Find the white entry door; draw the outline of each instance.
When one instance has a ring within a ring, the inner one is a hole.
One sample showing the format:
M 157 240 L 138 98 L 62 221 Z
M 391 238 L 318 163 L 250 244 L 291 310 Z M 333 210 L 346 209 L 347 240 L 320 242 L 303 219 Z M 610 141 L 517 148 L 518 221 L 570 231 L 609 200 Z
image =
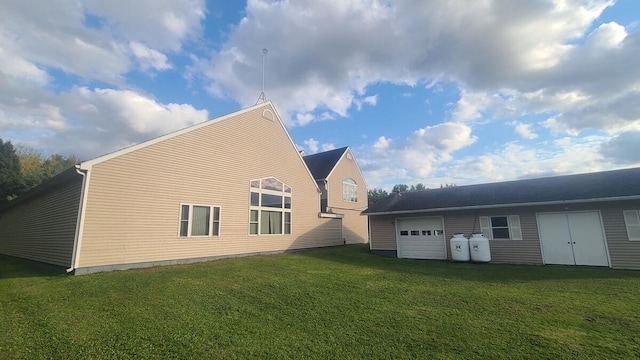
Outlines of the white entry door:
M 425 218 L 401 219 L 396 219 L 397 231 L 397 235 L 398 257 L 403 258 L 430 259 L 446 259 L 447 255 L 443 227 L 443 222 L 441 217 L 427 217 Z
M 583 265 L 594 266 L 609 266 L 606 245 L 599 212 L 572 212 L 568 213 L 543 213 L 537 215 L 539 228 L 539 232 L 544 259 L 546 264 Z

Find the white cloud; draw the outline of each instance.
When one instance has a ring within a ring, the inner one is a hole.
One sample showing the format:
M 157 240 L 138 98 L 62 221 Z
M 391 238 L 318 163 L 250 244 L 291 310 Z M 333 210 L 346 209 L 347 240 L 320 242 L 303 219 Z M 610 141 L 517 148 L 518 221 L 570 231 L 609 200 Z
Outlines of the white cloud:
M 461 123 L 448 122 L 440 124 L 426 127 L 415 131 L 409 141 L 414 147 L 422 149 L 433 149 L 444 153 L 448 153 L 463 148 L 472 144 L 478 139 L 474 136 L 471 136 L 471 127 Z
M 330 143 L 325 143 L 319 144 L 321 143 L 313 138 L 310 138 L 303 141 L 303 142 L 308 150 L 307 154 L 312 154 L 316 153 L 320 151 L 320 149 L 323 151 L 327 151 L 332 150 L 336 148 L 334 144 Z
M 370 187 L 383 186 L 390 181 L 407 182 L 407 178 L 416 180 L 415 182 L 424 182 L 426 178 L 434 175 L 434 169 L 452 160 L 452 153 L 471 145 L 478 139 L 472 133 L 471 127 L 462 123 L 447 122 L 432 126 L 428 126 L 414 131 L 411 135 L 403 139 L 391 139 L 384 136 L 379 137 L 370 147 L 358 149 L 358 159 L 364 172 Z
M 373 145 L 373 148 L 380 151 L 388 149 L 392 141 L 392 140 L 387 138 L 384 136 L 380 136 Z
M 451 115 L 451 121 L 490 120 L 527 114 L 546 114 L 555 118 L 558 130 L 575 133 L 587 128 L 604 129 L 626 126 L 624 118 L 607 116 L 607 121 L 590 120 L 579 121 L 584 112 L 601 109 L 637 91 L 640 67 L 635 66 L 640 36 L 613 22 L 592 27 L 604 10 L 615 2 L 607 0 L 579 1 L 529 1 L 522 3 L 488 1 L 468 2 L 359 0 L 346 3 L 340 1 L 315 1 L 275 2 L 264 0 L 249 0 L 245 10 L 246 16 L 230 33 L 228 39 L 210 59 L 197 59 L 192 71 L 200 71 L 209 79 L 211 94 L 234 98 L 245 106 L 251 104 L 259 92 L 261 69 L 260 47 L 270 48 L 266 63 L 268 97 L 277 103 L 289 125 L 309 124 L 308 115 L 326 111 L 345 118 L 351 108 L 359 109 L 366 103 L 368 86 L 379 83 L 415 85 L 422 82 L 435 89 L 440 81 L 454 82 L 460 87 L 462 95 Z M 306 115 L 301 120 L 295 116 L 298 112 Z M 640 113 L 632 109 L 636 119 Z
M 312 138 L 308 139 L 303 141 L 303 142 L 307 147 L 308 148 L 310 153 L 313 154 L 313 153 L 317 153 L 319 149 L 319 142 L 316 140 Z
M 322 146 L 322 151 L 327 151 L 332 150 L 336 148 L 334 144 L 330 143 L 323 143 Z
M 182 42 L 201 31 L 200 21 L 204 18 L 205 11 L 203 0 L 163 1 L 86 1 L 82 2 L 34 0 L 27 2 L 3 2 L 0 6 L 0 22 L 3 26 L 0 30 L 0 55 L 0 72 L 43 86 L 48 82 L 47 68 L 53 68 L 88 79 L 93 79 L 120 86 L 124 83 L 124 75 L 132 70 L 132 57 L 138 60 L 143 71 L 149 68 L 164 70 L 169 68 L 166 56 L 157 50 L 178 51 Z M 88 24 L 87 19 L 90 15 L 100 20 L 98 24 Z
M 640 165 L 640 153 L 639 149 L 640 141 L 640 131 L 629 131 L 620 134 L 605 142 L 600 145 L 599 152 L 610 161 L 620 164 L 631 165 Z
M 400 171 L 404 172 L 402 177 L 393 176 L 393 170 L 386 171 L 388 162 L 381 162 L 374 160 L 375 166 L 362 166 L 366 178 L 370 187 L 381 187 L 389 189 L 396 183 L 414 184 L 422 181 L 428 188 L 437 188 L 441 184 L 452 183 L 462 185 L 502 181 L 520 178 L 538 177 L 607 170 L 618 167 L 622 164 L 629 164 L 619 159 L 614 162 L 604 162 L 602 156 L 598 151 L 602 144 L 606 144 L 610 137 L 604 136 L 590 136 L 583 138 L 565 138 L 564 141 L 553 144 L 542 142 L 537 144 L 525 145 L 514 142 L 509 142 L 491 151 L 478 156 L 466 156 L 459 158 L 452 158 L 445 161 L 436 161 L 428 162 L 430 172 L 425 177 L 425 172 L 412 170 L 407 172 L 407 166 L 400 166 Z M 368 151 L 361 148 L 358 157 L 359 161 Z
M 525 139 L 531 140 L 535 139 L 539 136 L 532 130 L 532 128 L 531 124 L 527 124 L 520 122 L 516 122 L 518 121 L 512 123 L 515 129 L 515 132 L 520 136 Z
M 627 33 L 624 27 L 614 22 L 609 22 L 611 23 L 602 24 L 587 37 L 587 47 L 599 49 L 613 48 L 620 47 L 623 41 L 626 37 Z
M 361 99 L 356 99 L 354 100 L 356 107 L 358 111 L 362 109 L 362 105 L 367 104 L 371 106 L 375 106 L 377 103 L 377 95 L 373 95 L 371 96 L 367 96 Z
M 172 66 L 168 61 L 167 56 L 156 50 L 149 48 L 143 44 L 138 42 L 133 41 L 129 43 L 129 45 L 135 57 L 136 57 L 139 63 L 142 70 L 145 71 L 151 68 L 157 70 L 169 70 Z
M 119 37 L 123 36 L 130 39 L 134 39 L 149 44 L 151 48 L 176 51 L 180 49 L 182 42 L 187 38 L 198 34 L 201 30 L 201 22 L 206 16 L 205 0 L 138 0 L 134 1 L 124 0 L 115 0 L 109 1 L 91 0 L 83 3 L 88 13 L 104 18 L 108 27 Z
M 297 123 L 301 125 L 305 125 L 311 122 L 316 118 L 313 114 L 309 113 L 300 113 L 296 114 L 296 119 Z
M 46 152 L 66 154 L 75 154 L 84 159 L 90 158 L 182 128 L 208 120 L 207 110 L 199 110 L 188 104 L 161 103 L 146 95 L 128 90 L 124 90 L 78 87 L 57 95 L 42 91 L 33 93 L 31 98 L 0 106 L 0 132 L 9 135 L 10 140 L 39 148 Z M 19 91 L 19 86 L 13 89 Z

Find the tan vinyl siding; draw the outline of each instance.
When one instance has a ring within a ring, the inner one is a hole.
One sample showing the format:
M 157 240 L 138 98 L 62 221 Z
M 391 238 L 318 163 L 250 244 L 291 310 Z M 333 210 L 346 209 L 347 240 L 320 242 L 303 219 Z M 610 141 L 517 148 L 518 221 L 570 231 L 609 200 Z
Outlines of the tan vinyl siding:
M 355 159 L 349 148 L 329 175 L 328 181 L 328 206 L 332 212 L 344 215 L 343 224 L 343 235 L 346 243 L 367 243 L 368 235 L 367 217 L 359 214 L 368 207 L 367 187 L 366 183 L 356 163 Z M 343 179 L 347 177 L 356 181 L 357 185 L 357 202 L 343 201 Z M 347 158 L 347 154 L 351 155 L 352 159 Z
M 369 218 L 371 233 L 371 250 L 397 250 L 395 216 L 387 215 L 382 215 L 380 216 L 370 216 Z
M 319 194 L 315 183 L 280 122 L 264 119 L 261 114 L 267 105 L 164 140 L 94 165 L 91 171 L 79 267 L 140 263 L 173 259 L 188 259 L 276 251 L 342 244 L 339 219 L 322 219 L 318 217 Z M 249 188 L 251 179 L 274 177 L 292 187 L 292 235 L 249 235 Z M 220 237 L 178 238 L 180 203 L 221 206 Z
M 29 259 L 62 266 L 69 267 L 71 262 L 82 184 L 82 179 L 79 174 L 76 178 L 48 190 L 37 196 L 8 209 L 0 215 L 0 253 L 12 256 Z

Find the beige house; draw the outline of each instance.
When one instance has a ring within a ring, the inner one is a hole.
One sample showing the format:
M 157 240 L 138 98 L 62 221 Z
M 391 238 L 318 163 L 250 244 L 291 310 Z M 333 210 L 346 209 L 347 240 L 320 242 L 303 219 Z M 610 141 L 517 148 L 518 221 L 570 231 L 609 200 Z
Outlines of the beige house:
M 343 218 L 343 239 L 345 243 L 366 243 L 368 239 L 368 229 L 367 218 L 360 213 L 368 207 L 367 186 L 353 154 L 347 146 L 325 152 L 304 156 L 304 160 L 321 190 L 321 197 L 320 212 L 325 213 L 340 214 Z
M 341 245 L 344 241 L 342 221 L 350 216 L 319 212 L 322 192 L 271 103 L 267 102 L 175 132 L 79 164 L 17 199 L 0 211 L 0 253 L 63 266 L 77 274 L 99 271 L 208 260 L 223 257 L 278 252 L 296 249 Z M 346 168 L 340 176 L 354 178 L 363 186 L 358 192 L 366 203 L 366 187 L 359 171 L 349 175 Z M 345 223 L 349 235 L 351 227 L 349 220 Z
M 458 232 L 468 236 L 474 233 L 482 233 L 489 241 L 491 261 L 499 263 L 578 265 L 633 269 L 640 269 L 640 167 L 604 172 L 464 186 L 394 194 L 372 205 L 364 212 L 369 218 L 371 235 L 370 248 L 373 253 L 395 257 L 423 259 L 452 259 L 449 239 Z

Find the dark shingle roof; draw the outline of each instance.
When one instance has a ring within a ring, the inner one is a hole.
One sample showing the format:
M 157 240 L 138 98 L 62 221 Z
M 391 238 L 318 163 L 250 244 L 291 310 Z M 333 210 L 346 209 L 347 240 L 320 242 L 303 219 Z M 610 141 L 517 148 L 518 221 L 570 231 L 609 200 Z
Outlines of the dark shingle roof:
M 625 198 L 633 197 L 640 198 L 640 168 L 627 169 L 602 172 L 521 180 L 444 188 L 391 194 L 386 198 L 372 205 L 362 213 L 367 214 L 439 210 L 472 208 L 479 207 L 493 207 L 513 205 L 555 203 Z
M 329 174 L 333 169 L 348 147 L 341 148 L 323 152 L 305 156 L 303 158 L 308 168 L 312 174 L 315 180 L 319 180 L 326 179 Z

